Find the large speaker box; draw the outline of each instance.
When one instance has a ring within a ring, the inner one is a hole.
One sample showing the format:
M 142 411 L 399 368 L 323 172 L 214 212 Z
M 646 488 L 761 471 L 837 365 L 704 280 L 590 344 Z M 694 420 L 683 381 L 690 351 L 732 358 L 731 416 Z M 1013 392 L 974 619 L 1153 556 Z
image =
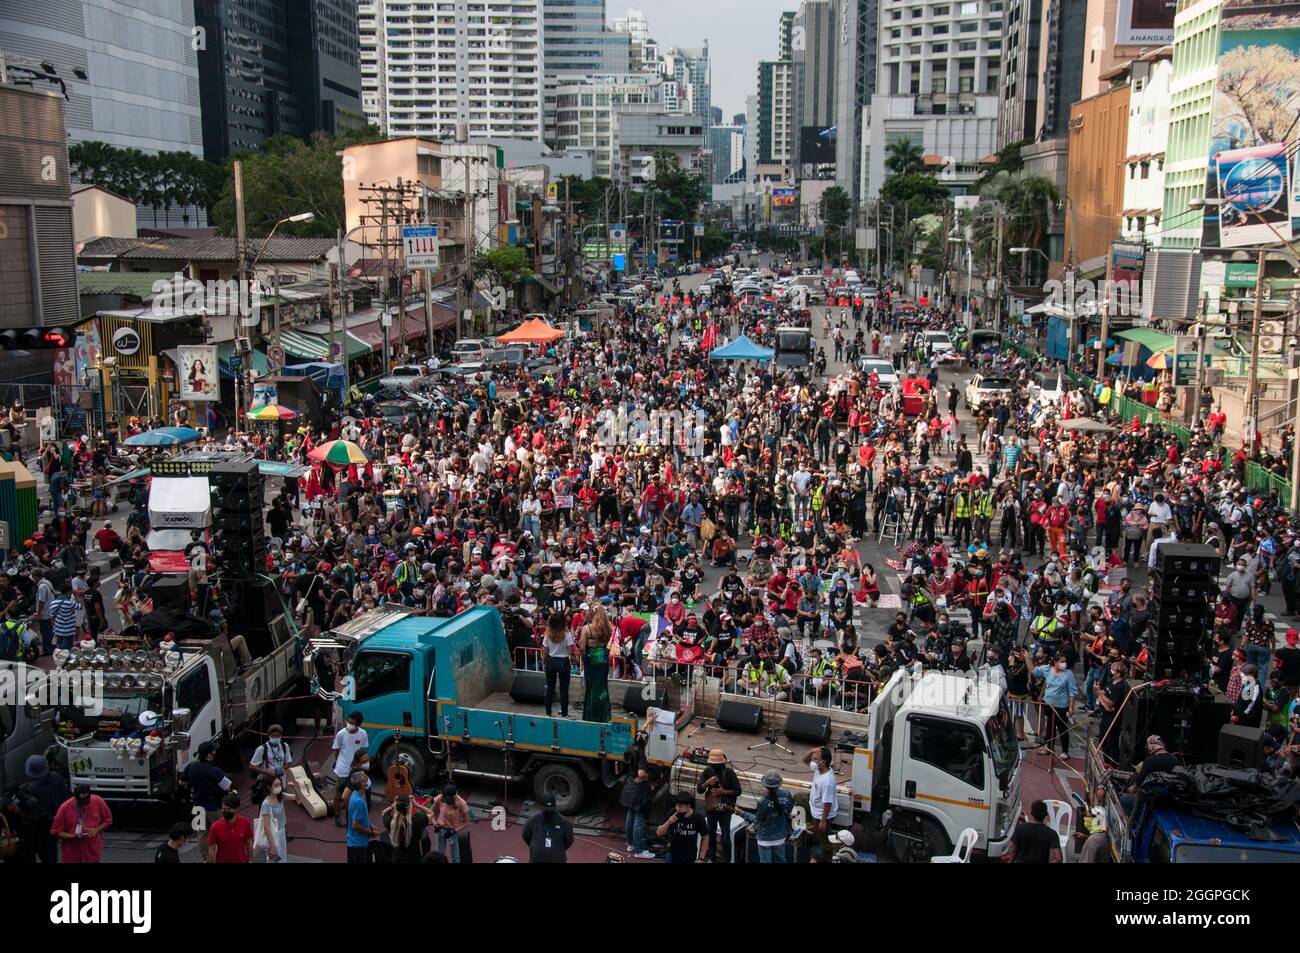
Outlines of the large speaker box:
M 1213 762 L 1218 754 L 1219 729 L 1228 722 L 1230 707 L 1220 691 L 1200 685 L 1159 689 L 1150 684 L 1131 679 L 1128 683 L 1131 692 L 1115 730 L 1120 732 L 1118 743 L 1118 767 L 1129 771 L 1146 757 L 1146 739 L 1153 734 L 1161 736 L 1170 751 L 1181 755 L 1188 764 Z
M 627 712 L 645 716 L 651 707 L 662 709 L 666 708 L 666 688 L 657 684 L 653 686 L 637 685 L 631 685 L 627 687 L 623 700 L 623 707 Z M 647 688 L 651 688 L 650 698 L 646 698 Z
M 516 669 L 514 673 L 509 694 L 514 701 L 523 704 L 544 704 L 545 694 L 545 673 L 541 671 L 521 670 Z
M 1199 579 L 1207 576 L 1217 579 L 1221 567 L 1222 557 L 1216 549 L 1207 545 L 1183 543 L 1162 543 L 1158 549 L 1156 570 L 1162 581 L 1168 582 L 1180 579 Z
M 1263 727 L 1226 724 L 1220 728 L 1217 763 L 1225 768 L 1240 769 L 1259 769 L 1263 763 Z
M 831 721 L 829 715 L 791 710 L 787 715 L 783 734 L 788 738 L 824 745 L 830 741 Z
M 762 705 L 724 698 L 720 703 L 715 720 L 720 727 L 727 730 L 749 733 L 758 733 L 762 726 Z

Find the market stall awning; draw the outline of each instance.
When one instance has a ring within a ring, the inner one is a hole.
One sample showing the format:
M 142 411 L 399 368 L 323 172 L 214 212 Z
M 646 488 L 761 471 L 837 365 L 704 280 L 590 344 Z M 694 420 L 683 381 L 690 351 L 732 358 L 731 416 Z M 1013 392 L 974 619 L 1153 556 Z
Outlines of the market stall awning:
M 423 313 L 407 313 L 404 318 L 402 332 L 404 340 L 411 341 L 418 339 L 426 335 L 427 331 L 425 320 Z
M 1117 332 L 1114 336 L 1120 339 L 1136 342 L 1152 351 L 1161 351 L 1173 348 L 1176 342 L 1173 336 L 1159 332 L 1150 328 L 1136 327 Z
M 764 361 L 772 359 L 774 351 L 756 344 L 746 336 L 742 335 L 734 341 L 710 351 L 708 356 L 712 360 L 747 360 Z
M 507 344 L 540 343 L 548 343 L 564 337 L 564 332 L 553 327 L 539 319 L 530 319 L 511 331 L 497 338 L 498 342 Z
M 206 527 L 211 523 L 211 501 L 208 478 L 203 476 L 155 478 L 151 483 L 148 504 L 149 524 L 155 529 L 190 529 Z
M 369 350 L 376 351 L 382 349 L 384 334 L 384 330 L 380 321 L 377 320 L 363 325 L 348 328 L 347 334 L 356 340 L 362 342 Z
M 320 361 L 329 359 L 329 346 L 328 341 L 314 335 L 291 329 L 280 331 L 280 341 L 282 346 L 287 353 L 309 361 Z
M 231 380 L 235 375 L 229 359 L 234 355 L 236 346 L 234 342 L 227 342 L 218 346 L 218 359 L 221 376 Z M 260 350 L 254 349 L 250 352 L 253 371 L 260 376 L 265 375 L 268 370 L 267 358 L 264 352 Z

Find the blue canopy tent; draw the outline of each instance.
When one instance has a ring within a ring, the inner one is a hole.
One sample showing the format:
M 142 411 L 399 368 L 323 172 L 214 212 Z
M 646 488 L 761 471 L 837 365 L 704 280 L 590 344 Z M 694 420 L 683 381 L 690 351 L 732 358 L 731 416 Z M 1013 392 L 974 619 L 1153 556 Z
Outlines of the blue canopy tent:
M 710 351 L 708 357 L 712 360 L 743 360 L 768 361 L 772 359 L 775 351 L 760 346 L 751 341 L 747 336 L 742 335 L 734 341 Z
M 297 377 L 310 377 L 322 392 L 335 391 L 339 396 L 341 400 L 346 399 L 344 392 L 344 377 L 343 366 L 338 363 L 313 362 L 285 366 L 281 372 L 284 376 Z

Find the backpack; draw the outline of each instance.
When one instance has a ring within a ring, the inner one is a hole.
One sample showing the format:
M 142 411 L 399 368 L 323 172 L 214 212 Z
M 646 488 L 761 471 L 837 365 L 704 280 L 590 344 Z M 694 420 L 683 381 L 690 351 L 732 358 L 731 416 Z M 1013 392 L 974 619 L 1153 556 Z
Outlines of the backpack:
M 787 646 L 793 648 L 795 670 L 802 673 L 803 667 L 803 660 L 797 645 L 792 638 L 782 641 L 781 654 L 784 659 Z
M 0 624 L 0 660 L 17 660 L 21 647 L 21 636 L 25 626 L 20 623 L 13 623 L 10 619 Z

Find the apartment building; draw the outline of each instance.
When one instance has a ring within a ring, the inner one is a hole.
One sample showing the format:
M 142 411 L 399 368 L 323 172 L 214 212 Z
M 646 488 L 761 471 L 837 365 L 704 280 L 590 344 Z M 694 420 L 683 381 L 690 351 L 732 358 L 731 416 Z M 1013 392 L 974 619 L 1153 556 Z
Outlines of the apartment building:
M 613 178 L 618 159 L 618 113 L 626 106 L 662 105 L 661 99 L 664 82 L 661 76 L 645 73 L 625 73 L 613 75 L 590 76 L 556 86 L 556 144 L 565 151 L 581 150 L 590 151 L 593 159 L 593 175 Z

